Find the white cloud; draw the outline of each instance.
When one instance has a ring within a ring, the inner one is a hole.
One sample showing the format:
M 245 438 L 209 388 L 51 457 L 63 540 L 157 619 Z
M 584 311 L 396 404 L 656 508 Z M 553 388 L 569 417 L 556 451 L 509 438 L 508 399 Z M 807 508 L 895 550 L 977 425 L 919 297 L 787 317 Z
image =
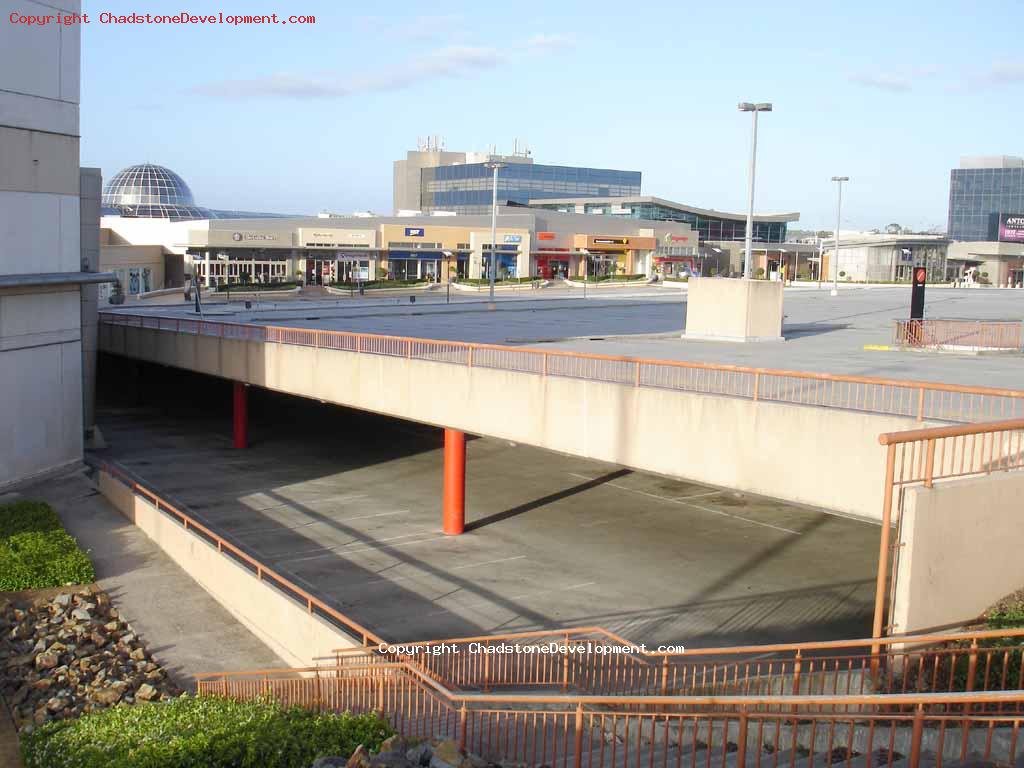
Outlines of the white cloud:
M 852 78 L 854 82 L 867 87 L 893 92 L 904 92 L 909 91 L 913 88 L 910 80 L 905 77 L 891 73 L 873 73 L 871 74 L 862 74 L 856 75 Z
M 1024 82 L 1024 62 L 1018 61 L 1001 61 L 995 63 L 976 80 L 981 84 L 993 86 L 1005 86 L 1018 84 Z
M 496 50 L 482 47 L 450 46 L 410 59 L 396 68 L 344 77 L 332 74 L 309 76 L 278 73 L 259 78 L 217 81 L 194 87 L 194 91 L 204 95 L 227 99 L 246 100 L 266 98 L 283 98 L 303 100 L 319 100 L 343 98 L 358 93 L 399 90 L 433 78 L 453 78 L 471 76 L 496 67 L 503 63 L 503 58 Z

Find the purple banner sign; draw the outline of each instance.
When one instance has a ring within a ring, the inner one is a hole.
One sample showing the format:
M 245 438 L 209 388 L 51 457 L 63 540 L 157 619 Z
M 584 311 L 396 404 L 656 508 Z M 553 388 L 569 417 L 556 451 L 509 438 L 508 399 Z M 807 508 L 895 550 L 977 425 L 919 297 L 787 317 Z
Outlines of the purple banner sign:
M 1002 214 L 1000 218 L 999 234 L 998 239 L 1005 242 L 1024 242 L 1024 215 L 1010 214 L 1012 215 Z

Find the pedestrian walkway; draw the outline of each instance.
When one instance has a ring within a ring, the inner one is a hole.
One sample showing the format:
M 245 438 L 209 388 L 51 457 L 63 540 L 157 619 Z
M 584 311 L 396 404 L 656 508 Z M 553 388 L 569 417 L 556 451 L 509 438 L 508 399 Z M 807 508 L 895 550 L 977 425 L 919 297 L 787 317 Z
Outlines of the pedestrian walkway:
M 145 534 L 122 517 L 98 492 L 84 468 L 21 490 L 17 497 L 47 501 L 60 516 L 66 528 L 93 559 L 98 583 L 110 596 L 116 606 L 174 682 L 185 690 L 194 691 L 193 675 L 200 672 L 287 666 L 282 660 L 217 602 L 184 571 L 162 552 Z

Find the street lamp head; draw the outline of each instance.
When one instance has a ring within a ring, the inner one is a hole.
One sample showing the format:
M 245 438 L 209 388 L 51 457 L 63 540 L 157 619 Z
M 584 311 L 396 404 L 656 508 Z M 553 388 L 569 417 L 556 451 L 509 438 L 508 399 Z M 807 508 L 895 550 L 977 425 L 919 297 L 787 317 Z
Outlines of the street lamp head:
M 738 104 L 738 110 L 746 112 L 765 112 L 772 111 L 773 107 L 772 103 L 758 103 L 742 102 Z
M 441 252 L 443 256 L 447 259 L 451 259 L 454 255 L 452 251 L 447 249 L 443 249 Z
M 497 168 L 501 168 L 505 166 L 505 162 L 501 162 L 498 156 L 490 156 L 487 162 L 485 163 L 486 167 L 493 169 Z
M 848 181 L 850 180 L 848 176 L 834 176 L 830 179 L 835 182 L 843 182 Z
M 748 112 L 755 110 L 755 104 L 748 102 L 740 102 L 738 105 L 738 109 L 741 111 Z

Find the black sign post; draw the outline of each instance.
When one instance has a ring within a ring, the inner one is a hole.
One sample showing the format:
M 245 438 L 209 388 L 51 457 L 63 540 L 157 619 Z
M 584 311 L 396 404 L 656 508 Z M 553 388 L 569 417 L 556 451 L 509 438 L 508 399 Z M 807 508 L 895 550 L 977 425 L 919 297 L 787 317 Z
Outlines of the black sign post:
M 926 268 L 922 266 L 916 266 L 913 270 L 913 280 L 911 300 L 910 320 L 922 320 L 924 316 L 925 290 L 926 284 Z

